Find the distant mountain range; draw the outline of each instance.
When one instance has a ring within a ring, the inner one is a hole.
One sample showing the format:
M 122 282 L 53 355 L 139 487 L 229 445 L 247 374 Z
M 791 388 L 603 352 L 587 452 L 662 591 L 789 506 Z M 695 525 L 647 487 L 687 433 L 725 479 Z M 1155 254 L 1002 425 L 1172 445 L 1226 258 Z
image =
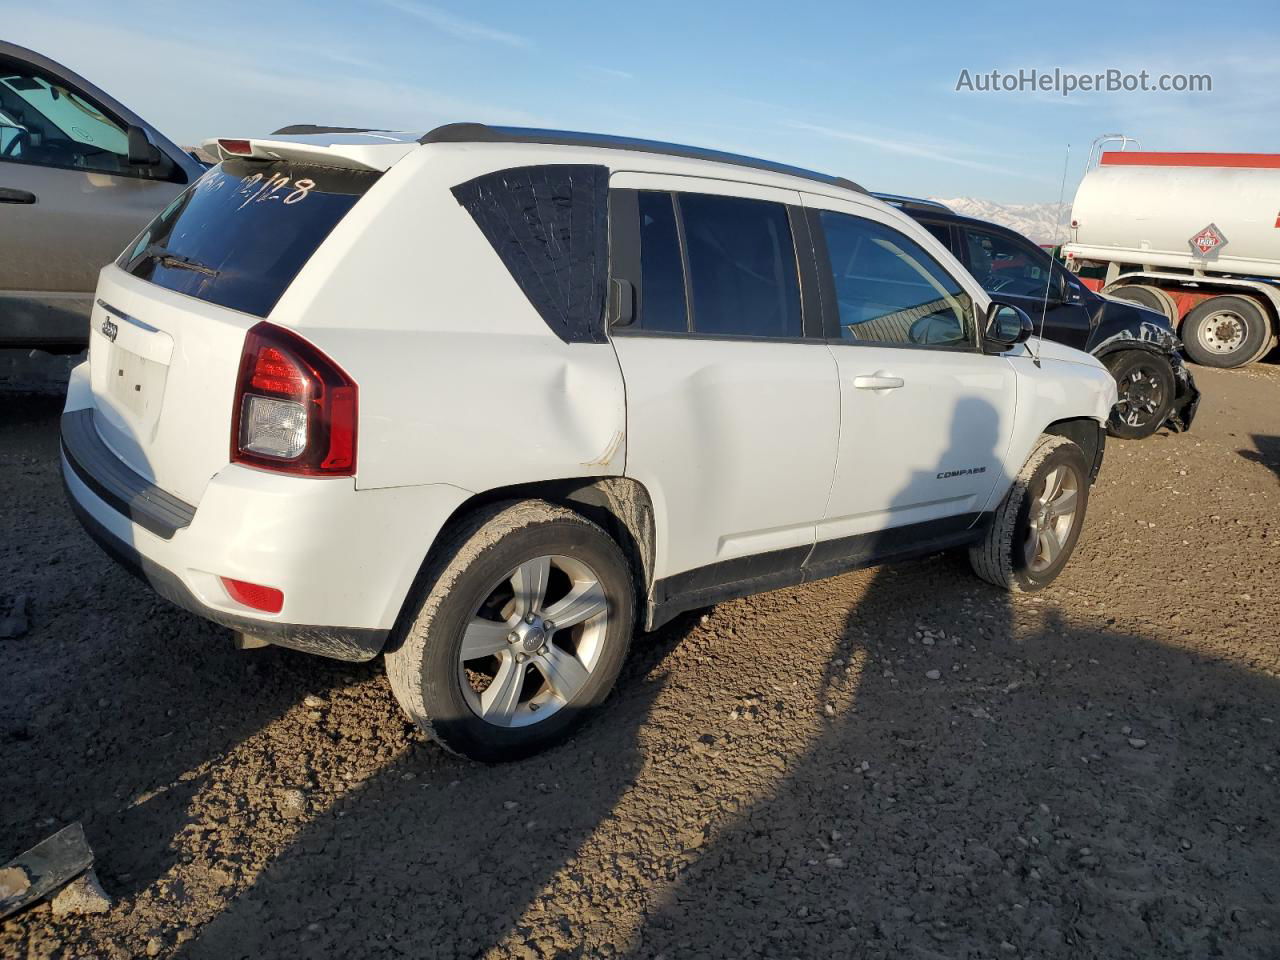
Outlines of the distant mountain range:
M 1058 203 L 1018 204 L 1003 204 L 974 198 L 960 197 L 956 198 L 930 198 L 947 206 L 959 214 L 994 222 L 1019 232 L 1039 244 L 1052 244 L 1064 242 L 1068 237 L 1067 225 L 1070 221 L 1071 203 L 1065 201 L 1061 208 L 1061 221 L 1058 220 Z

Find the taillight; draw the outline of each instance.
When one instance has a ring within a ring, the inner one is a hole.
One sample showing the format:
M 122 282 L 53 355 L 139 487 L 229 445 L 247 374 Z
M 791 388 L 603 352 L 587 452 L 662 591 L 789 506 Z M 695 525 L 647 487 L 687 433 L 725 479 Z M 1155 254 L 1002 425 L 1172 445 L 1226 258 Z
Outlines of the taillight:
M 228 154 L 242 156 L 248 156 L 252 154 L 252 146 L 249 140 L 239 139 L 219 139 L 217 142 L 222 151 Z
M 289 330 L 262 321 L 247 333 L 242 355 L 232 414 L 231 460 L 284 473 L 313 476 L 352 476 L 356 470 L 357 386 L 348 375 L 316 347 Z

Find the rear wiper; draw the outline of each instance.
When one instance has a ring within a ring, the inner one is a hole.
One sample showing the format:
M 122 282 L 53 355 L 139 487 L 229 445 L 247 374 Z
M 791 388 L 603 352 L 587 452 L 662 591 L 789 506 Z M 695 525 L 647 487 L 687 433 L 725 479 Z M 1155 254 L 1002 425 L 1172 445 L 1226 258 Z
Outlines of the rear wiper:
M 211 277 L 216 277 L 220 275 L 220 271 L 193 259 L 189 257 L 168 252 L 162 248 L 148 247 L 143 254 L 144 259 L 153 260 L 169 268 L 190 270 Z

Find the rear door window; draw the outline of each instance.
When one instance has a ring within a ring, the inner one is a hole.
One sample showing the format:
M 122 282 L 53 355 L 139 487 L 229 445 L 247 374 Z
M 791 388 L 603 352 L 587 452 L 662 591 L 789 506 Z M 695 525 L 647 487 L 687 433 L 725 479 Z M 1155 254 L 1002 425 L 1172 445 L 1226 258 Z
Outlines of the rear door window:
M 686 193 L 677 195 L 682 220 L 692 296 L 693 330 L 698 334 L 783 338 L 802 337 L 801 301 L 796 256 L 786 207 L 780 203 L 717 195 Z
M 637 326 L 646 331 L 669 332 L 687 332 L 688 326 L 684 270 L 672 196 L 669 192 L 641 191 L 638 196 L 640 226 L 642 294 Z
M 179 293 L 264 318 L 329 233 L 380 176 L 376 173 L 290 163 L 231 159 L 220 163 L 160 213 L 121 257 L 118 264 L 133 275 Z

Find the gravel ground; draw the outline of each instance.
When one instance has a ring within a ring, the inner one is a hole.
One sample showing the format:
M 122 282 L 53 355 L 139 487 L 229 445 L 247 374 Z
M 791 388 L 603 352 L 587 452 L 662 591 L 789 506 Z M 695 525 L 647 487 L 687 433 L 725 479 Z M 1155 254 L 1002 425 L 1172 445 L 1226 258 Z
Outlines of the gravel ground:
M 407 726 L 376 663 L 353 666 L 275 649 L 235 652 L 227 633 L 166 605 L 113 566 L 83 535 L 65 507 L 57 474 L 57 399 L 0 397 L 0 597 L 25 596 L 29 632 L 0 642 L 5 668 L 0 678 L 0 861 L 74 820 L 82 820 L 113 908 L 102 915 L 55 918 L 46 903 L 0 925 L 0 957 L 667 957 L 1280 957 L 1280 656 L 1277 651 L 1280 550 L 1280 367 L 1263 365 L 1236 372 L 1195 371 L 1207 397 L 1193 433 L 1110 446 L 1077 556 L 1051 590 L 1015 599 L 984 586 L 948 555 L 720 605 L 638 641 L 612 705 L 570 744 L 521 764 L 487 768 L 450 758 Z

